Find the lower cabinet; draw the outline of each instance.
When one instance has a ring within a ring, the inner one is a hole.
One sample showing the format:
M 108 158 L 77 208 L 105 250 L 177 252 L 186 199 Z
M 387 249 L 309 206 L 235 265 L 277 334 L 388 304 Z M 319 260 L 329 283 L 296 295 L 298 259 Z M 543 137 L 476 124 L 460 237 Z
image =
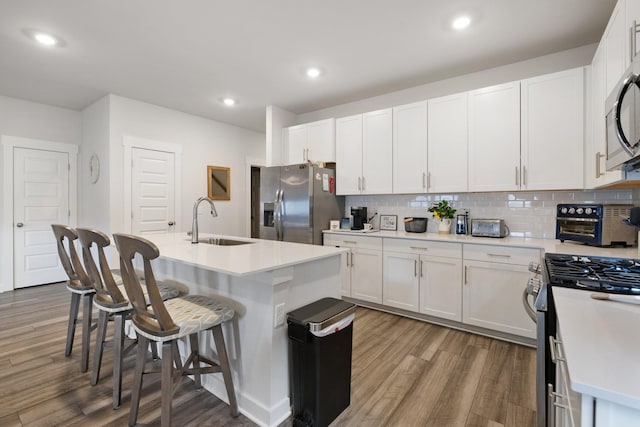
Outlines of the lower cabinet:
M 457 321 L 461 321 L 462 245 L 457 243 L 449 243 L 400 239 L 384 239 L 383 272 L 383 304 L 394 307 Z
M 342 255 L 342 260 L 344 267 L 342 271 L 342 295 L 371 302 L 382 304 L 382 239 L 378 237 L 373 237 L 331 234 L 324 234 L 324 246 L 331 246 L 349 248 L 349 252 Z
M 477 245 L 465 244 L 464 249 L 463 322 L 468 324 L 529 338 L 535 338 L 535 325 L 527 315 L 521 301 L 523 290 L 531 274 L 528 270 L 528 265 L 530 261 L 540 262 L 540 251 L 536 249 L 531 249 L 486 245 Z

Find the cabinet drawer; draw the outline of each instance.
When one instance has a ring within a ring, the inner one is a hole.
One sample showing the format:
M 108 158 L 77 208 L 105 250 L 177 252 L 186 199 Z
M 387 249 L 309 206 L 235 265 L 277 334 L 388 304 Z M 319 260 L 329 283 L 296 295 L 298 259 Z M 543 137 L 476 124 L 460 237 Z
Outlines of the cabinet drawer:
M 384 238 L 383 241 L 384 251 L 391 251 L 408 253 L 459 259 L 462 257 L 462 244 L 458 243 L 451 243 L 435 241 L 423 240 L 392 238 Z
M 518 265 L 528 265 L 530 261 L 535 261 L 539 262 L 541 254 L 539 249 L 486 245 L 464 244 L 464 260 L 473 260 Z
M 336 246 L 369 249 L 373 249 L 382 250 L 382 238 L 378 237 L 331 234 L 324 233 L 324 246 Z

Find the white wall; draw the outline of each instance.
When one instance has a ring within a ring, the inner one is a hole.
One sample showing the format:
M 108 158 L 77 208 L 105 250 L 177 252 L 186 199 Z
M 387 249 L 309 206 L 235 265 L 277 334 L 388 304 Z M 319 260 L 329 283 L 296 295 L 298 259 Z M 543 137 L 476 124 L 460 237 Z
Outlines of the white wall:
M 308 113 L 298 115 L 297 124 L 306 123 L 333 117 L 337 118 L 410 103 L 508 82 L 587 65 L 591 63 L 597 44 L 592 44 L 516 63 L 468 74 L 381 95 Z
M 110 187 L 110 157 L 109 142 L 110 96 L 105 96 L 82 111 L 83 130 L 79 156 L 80 160 L 80 167 L 78 167 L 80 200 L 79 224 L 101 230 L 110 230 L 110 207 L 109 203 Z M 92 154 L 96 154 L 99 158 L 100 168 L 99 180 L 93 184 L 90 179 L 89 160 Z
M 138 101 L 117 96 L 110 94 L 110 125 L 109 129 L 110 151 L 110 232 L 122 231 L 124 222 L 123 213 L 123 148 L 122 141 L 124 136 L 133 136 L 182 146 L 182 191 L 181 212 L 182 224 L 176 224 L 178 232 L 190 230 L 193 204 L 197 198 L 207 194 L 207 183 L 206 179 L 207 165 L 231 167 L 231 201 L 215 201 L 218 214 L 217 219 L 201 214 L 199 226 L 202 232 L 247 236 L 251 233 L 247 228 L 246 218 L 250 211 L 246 198 L 245 158 L 265 159 L 265 135 L 260 133 Z
M 266 156 L 267 166 L 283 165 L 283 153 L 284 145 L 282 129 L 297 124 L 297 116 L 290 112 L 276 106 L 270 105 L 266 109 Z

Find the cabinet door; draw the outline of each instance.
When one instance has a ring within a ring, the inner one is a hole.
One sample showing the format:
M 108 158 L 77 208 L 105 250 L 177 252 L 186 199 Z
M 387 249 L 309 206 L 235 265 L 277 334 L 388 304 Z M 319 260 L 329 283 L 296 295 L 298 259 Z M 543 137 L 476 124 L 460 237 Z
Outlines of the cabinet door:
M 308 131 L 307 142 L 307 160 L 314 162 L 320 161 L 327 162 L 336 162 L 335 149 L 335 120 L 333 119 L 323 120 L 307 124 Z
M 529 338 L 535 338 L 535 325 L 527 315 L 522 303 L 522 294 L 530 275 L 526 266 L 464 260 L 463 310 L 463 322 L 468 324 L 508 333 Z
M 521 81 L 521 189 L 534 190 L 573 189 L 581 189 L 585 186 L 583 181 L 584 120 L 585 107 L 584 100 L 584 67 L 578 68 L 528 79 Z
M 615 86 L 623 75 L 629 63 L 628 58 L 629 56 L 627 46 L 629 34 L 626 23 L 626 0 L 619 0 L 613 11 L 603 37 L 602 41 L 605 46 L 605 100 L 609 95 Z
M 357 115 L 336 119 L 336 194 L 341 195 L 360 194 L 361 190 L 362 170 L 362 115 Z
M 362 186 L 364 194 L 392 194 L 392 157 L 393 153 L 392 140 L 392 109 L 387 109 L 367 113 L 362 115 L 363 125 L 363 136 L 362 165 L 363 176 Z
M 286 129 L 288 155 L 285 157 L 288 164 L 306 163 L 307 136 L 307 129 L 306 125 L 299 125 L 287 128 Z
M 627 27 L 631 38 L 629 40 L 628 44 L 629 48 L 628 52 L 630 53 L 629 60 L 629 64 L 640 52 L 640 33 L 633 33 L 634 23 L 640 25 L 640 2 L 636 0 L 627 0 L 626 5 L 626 15 Z M 634 41 L 631 39 L 635 37 L 635 52 L 631 50 L 634 44 Z
M 381 251 L 365 249 L 356 249 L 352 249 L 351 264 L 351 297 L 354 298 L 377 303 L 382 303 L 382 256 Z
M 422 193 L 426 191 L 427 157 L 427 101 L 393 108 L 393 193 L 403 194 L 410 193 Z
M 421 256 L 420 261 L 420 312 L 426 314 L 459 322 L 462 321 L 462 259 Z
M 385 251 L 383 257 L 383 304 L 389 306 L 411 311 L 419 312 L 419 255 Z
M 428 100 L 428 192 L 468 192 L 468 135 L 467 92 L 455 95 Z
M 469 92 L 469 191 L 510 191 L 519 189 L 520 143 L 520 82 L 512 82 Z

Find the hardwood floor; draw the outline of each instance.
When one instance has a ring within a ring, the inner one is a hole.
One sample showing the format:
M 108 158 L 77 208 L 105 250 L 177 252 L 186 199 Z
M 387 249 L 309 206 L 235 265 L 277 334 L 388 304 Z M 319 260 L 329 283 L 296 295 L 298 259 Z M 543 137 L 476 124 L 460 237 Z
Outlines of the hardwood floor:
M 364 308 L 358 308 L 354 325 L 351 405 L 333 422 L 332 426 L 441 426 L 523 427 L 535 425 L 535 353 L 533 349 Z M 111 351 L 106 349 L 100 383 L 92 387 L 89 383 L 90 372 L 81 373 L 79 359 L 79 327 L 72 357 L 63 356 L 70 295 L 63 283 L 0 293 L 0 426 L 58 426 L 62 425 L 127 426 L 131 381 L 135 355 L 125 358 L 122 407 L 118 410 L 111 409 Z M 197 391 L 190 381 L 184 381 L 173 398 L 173 426 L 243 426 L 255 425 L 245 417 L 231 418 L 227 405 L 206 391 Z M 139 420 L 142 425 L 159 425 L 160 381 L 145 378 Z

